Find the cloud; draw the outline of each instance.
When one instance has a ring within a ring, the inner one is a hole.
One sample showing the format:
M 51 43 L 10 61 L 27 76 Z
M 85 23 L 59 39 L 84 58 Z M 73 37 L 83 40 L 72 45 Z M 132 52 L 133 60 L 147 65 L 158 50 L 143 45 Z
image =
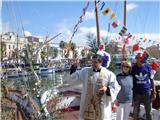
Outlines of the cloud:
M 94 10 L 90 11 L 91 12 L 87 11 L 86 12 L 84 19 L 87 20 L 94 19 L 95 17 Z
M 96 27 L 80 27 L 80 29 L 79 29 L 81 33 L 87 33 L 85 34 L 90 33 L 91 33 L 95 35 L 97 34 Z M 107 30 L 102 30 L 101 28 L 100 32 L 100 36 L 103 37 L 105 37 L 110 36 L 115 37 L 116 33 L 108 33 Z M 117 35 L 118 35 L 118 34 L 117 33 Z
M 128 4 L 127 5 L 127 12 L 128 12 L 138 7 L 138 5 L 134 3 L 130 3 Z
M 32 34 L 28 31 L 24 31 L 24 35 L 27 37 L 28 36 L 32 36 Z
M 147 38 L 145 39 L 155 41 L 159 42 L 160 40 L 160 34 L 156 33 L 142 33 L 144 34 L 137 33 L 136 35 L 140 37 L 138 38 Z

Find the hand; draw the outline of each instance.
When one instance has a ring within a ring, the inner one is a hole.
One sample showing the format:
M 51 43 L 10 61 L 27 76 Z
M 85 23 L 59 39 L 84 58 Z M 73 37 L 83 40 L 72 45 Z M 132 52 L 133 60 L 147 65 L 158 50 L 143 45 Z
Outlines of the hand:
M 107 90 L 107 87 L 106 86 L 102 86 L 99 90 L 99 92 L 102 92 L 103 90 L 104 94 Z
M 119 106 L 119 100 L 117 98 L 114 103 L 116 106 Z
M 156 92 L 154 91 L 152 91 L 151 96 L 152 101 L 154 101 L 156 98 Z

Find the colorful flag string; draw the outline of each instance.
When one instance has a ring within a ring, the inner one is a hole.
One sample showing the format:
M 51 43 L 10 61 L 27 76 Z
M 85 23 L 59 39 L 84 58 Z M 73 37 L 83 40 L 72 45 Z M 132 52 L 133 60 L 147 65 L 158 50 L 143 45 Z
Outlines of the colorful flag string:
M 88 0 L 86 5 L 84 9 L 83 7 L 83 14 L 79 17 L 78 22 L 74 27 L 72 35 L 70 39 L 70 43 L 72 40 L 72 39 L 77 31 L 78 29 L 78 25 L 84 21 L 82 20 L 85 15 L 86 11 L 88 8 L 89 4 L 89 0 Z

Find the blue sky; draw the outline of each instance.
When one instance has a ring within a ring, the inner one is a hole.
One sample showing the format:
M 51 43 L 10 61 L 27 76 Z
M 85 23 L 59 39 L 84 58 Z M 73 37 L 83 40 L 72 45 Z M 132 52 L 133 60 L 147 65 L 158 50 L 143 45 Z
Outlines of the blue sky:
M 73 31 L 74 26 L 77 24 L 79 18 L 83 13 L 83 9 L 86 5 L 86 0 L 76 2 L 74 1 L 59 1 L 61 2 L 55 1 L 14 1 L 3 1 L 1 10 L 2 12 L 2 33 L 10 31 L 17 32 L 20 34 L 22 33 L 22 25 L 25 31 L 27 31 L 33 35 L 40 36 L 44 37 L 47 33 L 51 37 L 60 32 L 62 32 L 62 36 L 58 37 L 56 41 L 64 40 L 68 41 Z M 132 34 L 139 34 L 142 36 L 146 35 L 148 39 L 160 40 L 160 1 L 135 1 L 127 0 L 127 26 L 128 30 L 126 31 Z M 78 30 L 74 37 L 73 42 L 82 42 L 82 44 L 85 44 L 85 34 L 89 31 L 91 32 L 96 30 L 95 28 L 96 24 L 95 21 L 94 6 L 94 2 L 91 0 L 90 4 L 86 12 L 86 15 L 82 23 L 78 25 Z M 115 12 L 116 16 L 112 21 L 119 20 L 121 24 L 115 29 L 111 27 L 110 33 L 118 33 L 123 26 L 123 1 L 117 1 L 111 2 L 111 0 L 106 0 L 103 10 L 110 6 L 111 10 Z M 101 34 L 102 37 L 108 34 L 107 31 L 110 14 L 103 16 L 102 11 L 99 10 L 99 19 Z M 100 0 L 99 7 L 100 9 L 103 0 Z

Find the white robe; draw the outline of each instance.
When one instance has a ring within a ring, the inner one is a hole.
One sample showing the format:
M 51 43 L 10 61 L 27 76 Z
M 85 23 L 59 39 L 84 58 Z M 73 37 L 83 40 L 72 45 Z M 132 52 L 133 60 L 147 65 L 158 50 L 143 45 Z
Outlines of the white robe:
M 104 94 L 101 100 L 102 100 L 101 109 L 102 112 L 101 119 L 98 120 L 111 120 L 111 103 L 115 100 L 120 89 L 120 87 L 117 82 L 115 74 L 112 72 L 103 67 L 102 67 L 100 72 L 98 76 L 102 78 L 102 84 L 104 85 L 110 89 L 111 96 L 106 96 L 108 95 Z M 93 78 L 95 78 L 94 75 L 95 74 L 92 69 L 91 67 L 86 67 L 79 71 L 77 71 L 71 75 L 70 80 L 67 81 L 70 85 L 79 84 L 83 83 L 82 84 L 82 90 L 80 106 L 80 116 L 79 120 L 84 120 L 84 115 L 85 103 L 87 98 L 86 97 L 88 85 L 89 78 L 92 81 Z M 93 84 L 95 83 L 93 82 L 92 82 Z M 94 86 L 93 88 L 95 88 Z

